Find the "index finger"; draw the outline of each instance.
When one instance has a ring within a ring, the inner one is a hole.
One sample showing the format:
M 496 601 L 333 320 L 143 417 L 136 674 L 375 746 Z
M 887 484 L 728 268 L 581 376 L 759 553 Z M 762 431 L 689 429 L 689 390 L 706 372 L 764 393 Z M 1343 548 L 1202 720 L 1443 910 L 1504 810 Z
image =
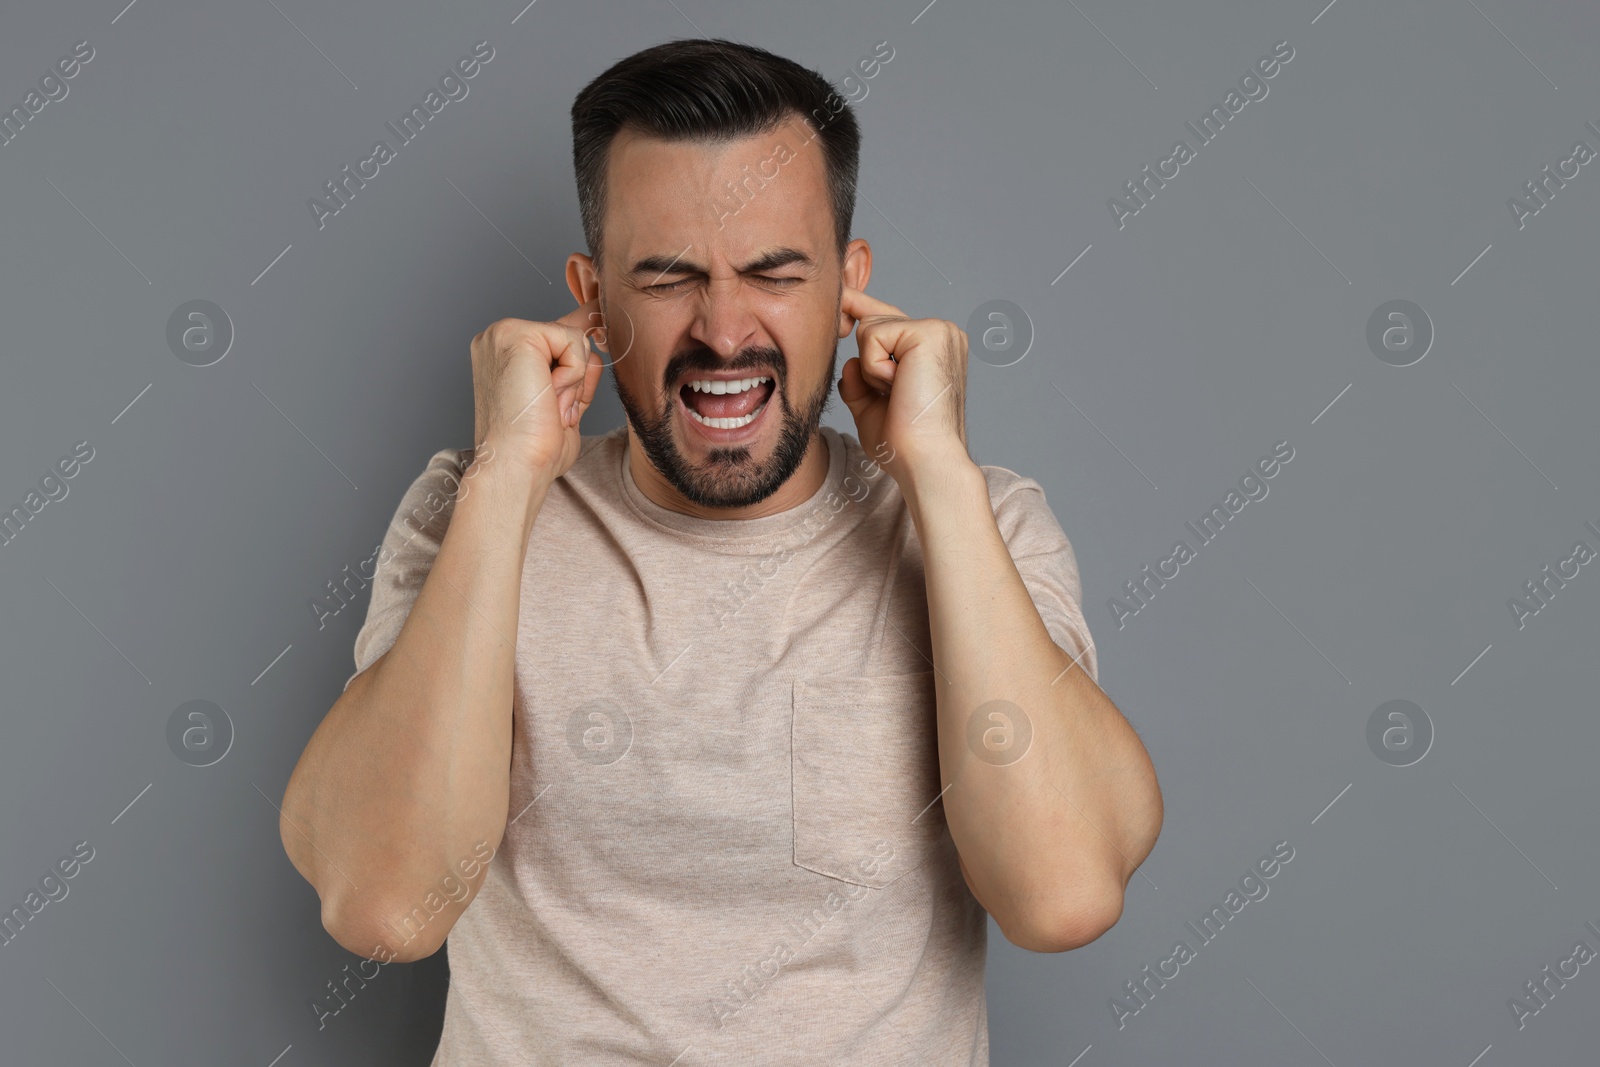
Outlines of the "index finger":
M 587 336 L 587 332 L 600 324 L 599 296 L 579 305 L 555 321 L 559 324 L 573 328 Z
M 864 318 L 874 316 L 884 316 L 907 317 L 899 309 L 860 290 L 845 284 L 843 288 L 840 307 L 842 311 L 858 322 Z

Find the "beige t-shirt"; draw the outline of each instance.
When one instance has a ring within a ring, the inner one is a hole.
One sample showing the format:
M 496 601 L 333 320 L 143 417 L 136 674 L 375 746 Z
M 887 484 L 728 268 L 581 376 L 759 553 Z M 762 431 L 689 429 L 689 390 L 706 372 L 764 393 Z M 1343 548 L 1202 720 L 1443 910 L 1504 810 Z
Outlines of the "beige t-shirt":
M 984 979 L 987 917 L 964 883 L 940 802 L 929 620 L 919 539 L 896 483 L 850 435 L 822 426 L 831 457 L 825 486 L 800 507 L 748 521 L 689 517 L 654 504 L 631 479 L 624 427 L 583 438 L 579 459 L 551 488 L 534 525 L 523 571 L 513 702 L 514 734 L 507 831 L 480 890 L 446 941 L 452 979 L 435 1067 L 573 1065 L 989 1064 Z M 1097 678 L 1073 551 L 1037 482 L 1000 467 L 983 467 L 999 529 L 1051 636 Z M 397 508 L 354 653 L 359 673 L 391 647 L 437 553 L 470 450 L 437 452 Z

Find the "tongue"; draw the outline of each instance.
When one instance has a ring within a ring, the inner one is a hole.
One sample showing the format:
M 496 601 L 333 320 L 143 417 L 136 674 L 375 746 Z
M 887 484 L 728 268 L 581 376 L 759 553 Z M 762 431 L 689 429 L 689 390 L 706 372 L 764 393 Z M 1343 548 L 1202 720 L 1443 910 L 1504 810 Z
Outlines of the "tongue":
M 758 408 L 772 393 L 773 384 L 769 381 L 738 393 L 716 394 L 696 391 L 686 385 L 682 391 L 686 405 L 704 418 L 737 418 L 749 414 Z

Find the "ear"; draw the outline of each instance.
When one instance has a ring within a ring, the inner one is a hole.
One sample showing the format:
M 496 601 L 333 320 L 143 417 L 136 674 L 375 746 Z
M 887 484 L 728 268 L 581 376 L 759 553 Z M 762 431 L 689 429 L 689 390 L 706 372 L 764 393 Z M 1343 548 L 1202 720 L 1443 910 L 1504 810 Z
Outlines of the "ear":
M 597 320 L 592 317 L 591 321 L 604 322 L 604 302 L 599 302 L 600 284 L 597 272 L 591 257 L 584 254 L 573 252 L 567 261 L 566 278 L 569 289 L 577 303 L 581 305 L 597 302 L 601 312 Z M 603 354 L 609 354 L 609 331 L 591 326 L 586 332 L 587 339 Z
M 842 284 L 864 291 L 870 277 L 871 269 L 871 250 L 867 240 L 857 237 L 847 244 L 841 272 Z M 838 317 L 837 336 L 841 339 L 846 337 L 854 330 L 855 320 L 840 310 Z
M 574 252 L 568 258 L 566 272 L 566 279 L 569 289 L 577 303 L 581 305 L 596 299 L 599 293 L 599 281 L 597 272 L 592 259 L 586 254 Z

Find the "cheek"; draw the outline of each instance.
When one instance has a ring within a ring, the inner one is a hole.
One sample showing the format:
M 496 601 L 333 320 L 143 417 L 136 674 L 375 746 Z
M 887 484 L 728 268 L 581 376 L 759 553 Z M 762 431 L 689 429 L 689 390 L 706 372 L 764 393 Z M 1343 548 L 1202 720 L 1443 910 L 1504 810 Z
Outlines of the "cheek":
M 826 294 L 819 291 L 791 294 L 781 297 L 767 297 L 763 304 L 762 318 L 767 330 L 787 350 L 793 346 L 797 352 L 813 351 L 820 346 L 830 346 L 838 340 L 839 311 L 838 302 L 830 289 Z
M 842 350 L 849 342 L 840 338 L 837 328 L 838 314 L 831 304 L 827 308 L 810 308 L 804 315 L 796 315 L 781 324 L 774 322 L 771 328 L 775 342 L 784 354 L 788 368 L 791 404 L 813 396 L 819 389 L 830 386 L 835 363 L 840 356 L 846 359 L 855 352 Z
M 611 373 L 617 376 L 624 388 L 635 396 L 654 395 L 663 389 L 663 372 L 672 354 L 680 348 L 685 347 L 688 321 L 687 306 L 668 301 L 624 303 L 608 302 L 605 354 L 601 356 Z
M 825 311 L 798 299 L 792 298 L 786 301 L 769 300 L 756 312 L 759 326 L 770 342 L 780 350 L 790 365 L 791 375 L 803 367 L 820 348 L 831 344 L 833 340 L 831 316 Z
M 637 351 L 627 359 L 612 366 L 610 370 L 622 388 L 637 402 L 652 408 L 658 407 L 664 399 L 669 401 L 663 381 L 664 359 L 653 362 L 638 358 Z
M 603 331 L 594 335 L 595 347 L 603 349 L 602 358 L 612 364 L 620 363 L 632 354 L 639 346 L 641 332 L 633 311 L 612 305 L 605 318 Z

